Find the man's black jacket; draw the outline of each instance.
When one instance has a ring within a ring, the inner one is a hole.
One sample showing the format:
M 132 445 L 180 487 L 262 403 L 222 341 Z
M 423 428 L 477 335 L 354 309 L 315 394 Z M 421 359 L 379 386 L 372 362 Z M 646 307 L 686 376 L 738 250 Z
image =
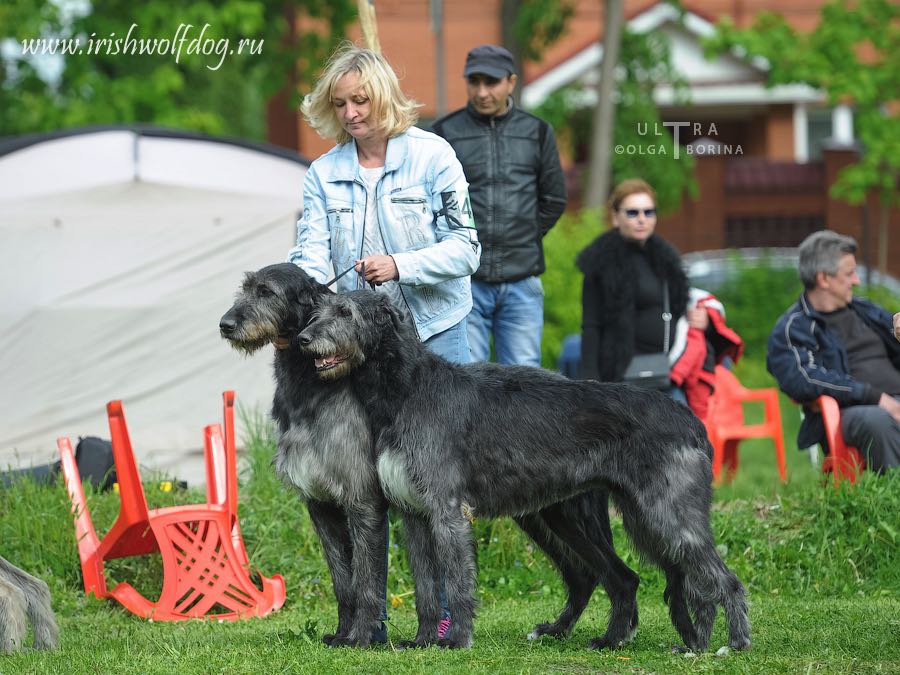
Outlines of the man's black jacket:
M 511 282 L 542 273 L 545 268 L 542 239 L 564 211 L 567 199 L 564 178 L 552 129 L 546 122 L 513 106 L 510 99 L 510 109 L 505 115 L 494 117 L 479 114 L 469 105 L 436 121 L 431 130 L 446 139 L 453 147 L 462 165 L 468 181 L 474 219 L 482 247 L 481 264 L 473 278 L 490 283 Z

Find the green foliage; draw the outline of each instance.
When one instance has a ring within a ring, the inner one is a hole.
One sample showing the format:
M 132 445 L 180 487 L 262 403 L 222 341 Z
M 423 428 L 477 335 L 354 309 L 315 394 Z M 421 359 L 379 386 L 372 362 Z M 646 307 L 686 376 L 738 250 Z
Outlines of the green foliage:
M 900 506 L 900 476 L 895 472 L 882 478 L 866 472 L 861 482 L 854 487 L 845 482 L 837 489 L 815 485 L 797 495 L 770 502 L 732 502 L 715 514 L 714 527 L 717 543 L 727 549 L 726 558 L 732 561 L 736 573 L 752 590 L 794 596 L 850 596 L 854 595 L 899 597 L 900 591 L 900 572 L 894 559 L 900 543 L 900 533 L 892 516 Z
M 658 206 L 663 213 L 672 212 L 678 208 L 685 193 L 697 196 L 697 185 L 693 176 L 694 162 L 692 156 L 680 151 L 676 159 L 677 147 L 669 129 L 662 126 L 663 121 L 653 98 L 653 91 L 661 83 L 670 83 L 674 88 L 678 102 L 687 103 L 684 81 L 675 69 L 670 57 L 670 43 L 663 33 L 636 34 L 626 30 L 623 35 L 619 59 L 619 68 L 624 70 L 624 77 L 619 79 L 617 85 L 618 96 L 614 134 L 614 148 L 623 147 L 624 153 L 614 152 L 612 163 L 612 184 L 633 177 L 641 177 L 653 186 L 657 194 Z
M 149 3 L 114 1 L 92 6 L 86 3 L 80 14 L 73 11 L 73 3 L 14 1 L 0 6 L 1 37 L 13 38 L 19 52 L 23 41 L 35 39 L 79 38 L 84 53 L 69 54 L 64 60 L 64 68 L 58 80 L 44 77 L 33 58 L 8 57 L 0 59 L 0 135 L 35 132 L 85 125 L 140 122 L 262 139 L 264 135 L 265 105 L 270 96 L 290 82 L 291 74 L 298 67 L 300 82 L 307 82 L 340 39 L 356 12 L 353 0 L 313 0 L 303 3 L 303 12 L 328 27 L 327 32 L 307 32 L 290 39 L 285 3 L 275 0 L 229 0 L 217 3 L 181 3 L 171 0 Z M 172 40 L 171 50 L 178 50 L 176 35 L 182 25 L 181 34 L 186 38 L 179 53 L 126 53 L 126 37 L 136 40 Z M 189 53 L 192 41 L 201 37 L 209 42 L 210 53 Z M 239 54 L 239 40 L 256 40 L 255 48 L 248 42 Z M 226 38 L 231 53 L 221 53 Z M 91 38 L 96 53 L 88 53 Z
M 542 341 L 542 362 L 545 367 L 555 369 L 560 354 L 562 340 L 567 335 L 581 332 L 581 301 L 583 276 L 575 263 L 578 253 L 605 229 L 600 213 L 585 209 L 578 213 L 565 213 L 544 239 L 544 250 L 546 270 L 541 277 L 545 295 L 544 308 L 544 329 Z
M 728 325 L 738 332 L 745 344 L 745 357 L 764 363 L 768 337 L 780 316 L 799 298 L 802 288 L 795 267 L 776 266 L 768 257 L 755 262 L 749 262 L 735 252 L 730 260 L 734 271 L 722 287 L 714 292 L 724 304 Z
M 821 20 L 815 30 L 803 35 L 794 30 L 781 15 L 765 12 L 759 14 L 752 28 L 738 31 L 728 19 L 719 22 L 717 34 L 706 43 L 707 54 L 714 55 L 734 50 L 766 58 L 770 67 L 768 81 L 769 86 L 802 82 L 825 91 L 831 105 L 849 102 L 854 106 L 856 132 L 865 150 L 859 162 L 843 170 L 833 188 L 833 195 L 861 204 L 869 190 L 877 190 L 885 204 L 900 204 L 900 117 L 885 106 L 888 101 L 897 99 L 900 86 L 900 5 L 893 0 L 832 0 L 822 7 Z
M 632 177 L 642 177 L 652 185 L 657 192 L 660 210 L 665 213 L 677 210 L 685 192 L 696 194 L 696 182 L 693 176 L 694 158 L 681 151 L 677 159 L 673 135 L 662 124 L 662 120 L 653 98 L 653 90 L 661 82 L 672 84 L 680 101 L 685 102 L 684 83 L 671 62 L 669 39 L 662 33 L 637 34 L 626 30 L 623 34 L 618 63 L 622 74 L 618 81 L 612 164 L 613 183 Z M 584 91 L 575 85 L 557 90 L 533 111 L 553 126 L 560 138 L 560 143 L 569 143 L 569 152 L 577 162 L 584 161 L 591 136 L 593 109 L 584 104 Z
M 575 5 L 574 0 L 522 0 L 514 21 L 513 32 L 522 48 L 522 57 L 536 61 L 540 59 L 545 49 L 557 41 L 564 32 L 568 21 L 574 13 Z

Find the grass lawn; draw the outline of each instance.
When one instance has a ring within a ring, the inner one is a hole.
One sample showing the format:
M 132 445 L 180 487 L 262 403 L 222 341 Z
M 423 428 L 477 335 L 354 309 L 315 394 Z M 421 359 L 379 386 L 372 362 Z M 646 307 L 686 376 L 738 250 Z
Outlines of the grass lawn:
M 112 605 L 93 600 L 83 602 L 77 612 L 61 614 L 62 646 L 54 653 L 28 652 L 0 658 L 0 673 L 140 672 L 145 673 L 276 673 L 291 672 L 440 673 L 601 672 L 900 673 L 900 603 L 895 599 L 795 599 L 769 595 L 752 597 L 753 650 L 716 657 L 714 650 L 691 658 L 668 652 L 676 637 L 659 597 L 641 593 L 641 628 L 633 643 L 617 652 L 592 652 L 583 647 L 597 633 L 605 617 L 606 599 L 599 596 L 572 637 L 563 641 L 547 638 L 531 644 L 524 637 L 533 622 L 550 617 L 558 605 L 550 600 L 501 599 L 483 604 L 476 626 L 474 649 L 461 651 L 427 650 L 399 652 L 385 646 L 364 651 L 347 649 L 332 650 L 319 643 L 319 634 L 335 620 L 331 608 L 311 610 L 293 605 L 270 617 L 230 624 L 194 621 L 176 624 L 143 622 Z M 416 631 L 413 608 L 406 606 L 392 612 L 390 630 L 392 641 L 409 637 Z M 712 640 L 715 648 L 725 643 L 724 626 L 720 617 Z
M 524 638 L 535 623 L 553 618 L 565 600 L 556 573 L 509 520 L 477 521 L 474 532 L 478 545 L 480 610 L 475 624 L 475 648 L 459 651 L 428 650 L 400 652 L 388 647 L 330 650 L 319 641 L 337 622 L 327 569 L 302 503 L 278 483 L 271 470 L 272 444 L 261 427 L 250 424 L 250 450 L 241 486 L 241 524 L 252 564 L 266 574 L 281 573 L 287 581 L 288 597 L 285 609 L 269 617 L 230 624 L 213 622 L 151 623 L 132 616 L 117 604 L 84 597 L 68 502 L 62 486 L 44 487 L 25 481 L 0 492 L 0 554 L 49 582 L 61 628 L 61 648 L 53 653 L 25 652 L 0 657 L 0 675 L 15 673 L 385 673 L 712 672 L 735 673 L 900 673 L 900 476 L 867 477 L 853 489 L 823 487 L 818 469 L 792 443 L 798 422 L 797 410 L 785 401 L 782 406 L 788 443 L 788 484 L 779 483 L 771 443 L 750 441 L 740 447 L 741 466 L 734 484 L 717 488 L 711 522 L 722 556 L 749 589 L 754 648 L 744 653 L 714 654 L 727 640 L 721 612 L 707 653 L 688 657 L 669 652 L 677 638 L 662 601 L 663 575 L 640 561 L 629 546 L 618 519 L 612 518 L 617 550 L 642 579 L 639 594 L 640 629 L 634 642 L 615 652 L 590 652 L 584 646 L 604 630 L 608 606 L 606 595 L 598 590 L 574 635 L 561 642 L 548 637 L 533 644 Z M 416 632 L 411 575 L 403 553 L 401 524 L 393 518 L 389 587 L 392 605 L 389 634 L 393 642 L 411 637 Z M 108 582 L 126 580 L 154 599 L 161 584 L 159 557 L 116 560 L 107 565 Z M 117 495 L 88 492 L 88 502 L 98 534 L 106 533 L 118 510 Z M 199 491 L 162 493 L 149 489 L 151 507 L 202 501 Z

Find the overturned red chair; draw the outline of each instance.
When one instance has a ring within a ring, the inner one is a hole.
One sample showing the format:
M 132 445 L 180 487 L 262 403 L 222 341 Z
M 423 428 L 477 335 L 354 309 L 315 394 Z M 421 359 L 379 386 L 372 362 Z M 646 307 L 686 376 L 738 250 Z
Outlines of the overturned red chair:
M 782 483 L 787 481 L 782 423 L 777 390 L 773 388 L 753 389 L 744 388 L 731 371 L 722 366 L 715 366 L 716 388 L 710 400 L 708 414 L 704 421 L 713 449 L 713 477 L 715 482 L 720 482 L 723 466 L 729 482 L 733 479 L 738 467 L 738 445 L 743 440 L 753 438 L 771 438 L 775 447 L 777 467 Z M 764 421 L 756 424 L 745 424 L 743 403 L 752 401 L 762 402 L 764 406 Z
M 279 574 L 269 578 L 260 576 L 261 589 L 253 583 L 237 517 L 237 485 L 234 425 L 234 391 L 223 393 L 225 432 L 218 423 L 204 429 L 204 445 L 207 485 L 207 503 L 149 510 L 135 460 L 121 401 L 112 401 L 107 406 L 121 506 L 117 520 L 102 540 L 97 537 L 87 507 L 79 473 L 69 438 L 59 438 L 57 442 L 67 489 L 71 498 L 85 590 L 99 598 L 114 598 L 130 611 L 144 618 L 162 621 L 173 621 L 204 617 L 232 620 L 253 616 L 263 616 L 283 605 L 285 598 L 285 582 Z M 162 591 L 156 603 L 147 599 L 125 581 L 108 591 L 104 571 L 104 562 L 111 559 L 149 554 L 157 551 L 161 554 L 163 569 Z
M 836 400 L 830 396 L 822 395 L 813 402 L 812 407 L 821 413 L 825 429 L 828 452 L 822 464 L 822 472 L 826 474 L 831 473 L 835 488 L 843 480 L 847 480 L 852 484 L 856 482 L 865 467 L 865 462 L 857 448 L 846 444 L 843 437 L 841 429 L 840 409 Z

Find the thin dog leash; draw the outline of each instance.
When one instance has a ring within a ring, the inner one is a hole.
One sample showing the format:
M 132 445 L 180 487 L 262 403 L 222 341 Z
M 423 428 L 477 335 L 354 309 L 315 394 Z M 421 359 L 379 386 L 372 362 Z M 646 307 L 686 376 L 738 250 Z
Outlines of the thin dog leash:
M 326 287 L 330 287 L 334 284 L 341 278 L 355 269 L 355 264 L 339 274 L 331 281 L 326 284 Z M 359 280 L 357 284 L 357 290 L 364 289 L 365 287 L 365 264 L 363 261 L 360 273 L 361 287 Z M 375 282 L 368 282 L 373 291 L 375 287 Z

